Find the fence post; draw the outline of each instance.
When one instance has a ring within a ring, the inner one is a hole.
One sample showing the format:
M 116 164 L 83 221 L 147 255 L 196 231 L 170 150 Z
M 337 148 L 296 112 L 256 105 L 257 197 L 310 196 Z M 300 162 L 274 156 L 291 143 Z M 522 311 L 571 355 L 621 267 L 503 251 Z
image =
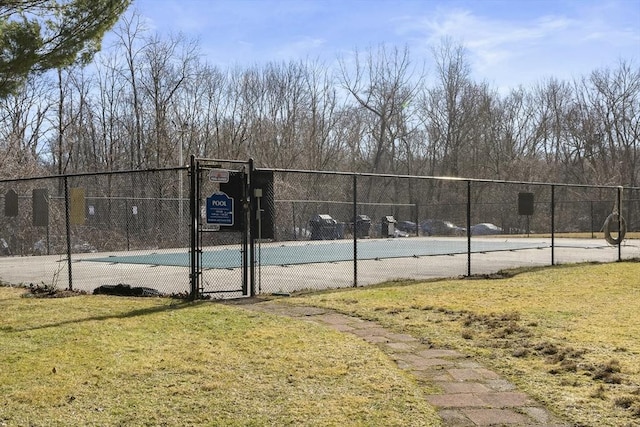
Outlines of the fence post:
M 617 200 L 618 222 L 618 262 L 622 261 L 622 257 L 621 250 L 623 237 L 622 230 L 622 223 L 623 219 L 622 214 L 622 205 L 623 187 L 619 186 L 617 189 Z
M 466 215 L 467 237 L 467 276 L 470 277 L 471 275 L 471 181 L 467 181 L 467 204 Z
M 198 195 L 199 191 L 197 190 L 198 180 L 198 174 L 195 156 L 191 154 L 189 169 L 190 184 L 189 188 L 190 210 L 190 282 L 191 286 L 190 293 L 190 300 L 196 300 L 199 288 L 199 268 L 198 264 L 199 258 L 198 249 L 199 251 L 198 238 L 199 218 Z
M 590 221 L 591 238 L 593 239 L 595 238 L 594 231 L 595 226 L 594 225 L 594 215 L 593 200 L 590 200 L 590 215 L 591 223 Z
M 555 265 L 555 208 L 555 185 L 551 185 L 551 266 Z
M 255 194 L 254 169 L 254 162 L 253 158 L 249 158 L 248 163 L 248 176 L 249 186 L 247 198 L 248 198 L 249 210 L 249 220 L 244 222 L 246 223 L 244 233 L 249 233 L 249 250 L 250 254 L 249 259 L 249 265 L 244 267 L 249 269 L 249 295 L 253 298 L 256 294 L 256 281 L 255 279 L 256 271 L 255 267 L 256 263 L 256 239 L 254 231 L 254 225 L 258 220 L 257 216 L 261 213 L 257 212 L 259 208 Z M 258 235 L 258 239 L 262 239 L 262 235 Z
M 64 185 L 65 207 L 65 214 L 66 236 L 67 263 L 68 273 L 68 282 L 69 290 L 73 290 L 72 275 L 71 248 L 70 216 L 70 208 L 69 195 L 68 180 L 67 176 L 64 176 Z
M 355 173 L 353 176 L 353 214 L 352 223 L 353 245 L 353 262 L 354 270 L 353 287 L 357 287 L 358 277 L 358 273 L 357 242 L 357 222 L 356 224 L 357 216 L 357 176 Z

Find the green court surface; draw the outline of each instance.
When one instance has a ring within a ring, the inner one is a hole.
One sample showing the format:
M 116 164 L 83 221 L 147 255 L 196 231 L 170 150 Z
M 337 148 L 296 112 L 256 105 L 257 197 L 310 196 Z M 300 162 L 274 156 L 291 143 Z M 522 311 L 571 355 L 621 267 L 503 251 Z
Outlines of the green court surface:
M 256 249 L 256 262 L 264 266 L 277 265 L 290 265 L 352 261 L 354 257 L 354 245 L 352 240 L 337 240 L 329 242 L 309 242 L 305 244 L 264 244 Z M 399 238 L 395 239 L 381 239 L 359 240 L 357 244 L 357 259 L 364 260 L 462 254 L 467 253 L 467 241 L 463 239 L 458 240 L 410 238 Z M 85 261 L 95 262 L 154 265 L 189 267 L 189 252 L 154 253 L 135 255 L 113 256 L 86 259 Z M 471 240 L 471 252 L 476 253 L 505 251 L 513 251 L 527 249 L 545 249 L 550 247 L 547 242 L 522 240 L 488 239 L 479 241 Z M 242 267 L 241 251 L 236 246 L 203 251 L 201 265 L 205 269 L 230 269 Z

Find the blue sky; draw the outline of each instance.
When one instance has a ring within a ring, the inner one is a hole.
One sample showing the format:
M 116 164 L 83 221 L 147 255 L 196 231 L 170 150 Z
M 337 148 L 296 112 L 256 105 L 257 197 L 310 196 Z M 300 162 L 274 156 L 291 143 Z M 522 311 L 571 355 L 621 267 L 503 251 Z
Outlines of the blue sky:
M 566 79 L 582 76 L 598 68 L 615 67 L 621 58 L 640 66 L 640 0 L 331 0 L 134 0 L 131 10 L 136 10 L 144 19 L 149 28 L 159 33 L 180 32 L 189 37 L 199 39 L 203 58 L 209 63 L 223 67 L 234 65 L 244 66 L 300 59 L 319 59 L 330 65 L 341 56 L 347 56 L 356 49 L 362 51 L 382 45 L 403 47 L 408 45 L 413 61 L 430 60 L 430 46 L 438 45 L 444 36 L 466 46 L 474 78 L 487 81 L 495 87 L 506 88 L 522 84 L 527 86 L 550 76 Z M 427 74 L 431 70 L 427 61 Z

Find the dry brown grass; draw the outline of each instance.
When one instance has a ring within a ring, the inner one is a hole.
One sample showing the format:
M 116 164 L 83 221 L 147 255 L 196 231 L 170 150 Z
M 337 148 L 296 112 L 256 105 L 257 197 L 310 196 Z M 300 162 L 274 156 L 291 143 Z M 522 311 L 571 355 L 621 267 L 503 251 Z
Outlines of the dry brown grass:
M 377 287 L 329 292 L 292 299 L 291 303 L 319 305 L 377 321 L 390 328 L 411 334 L 437 347 L 458 349 L 469 354 L 502 373 L 556 412 L 578 425 L 599 426 L 625 426 L 640 425 L 640 268 L 639 262 L 624 262 L 615 264 L 563 266 L 532 271 L 501 279 L 447 280 L 422 283 L 389 283 Z
M 24 289 L 0 287 L 0 426 L 144 426 L 221 425 L 227 426 L 404 425 L 438 425 L 439 419 L 432 408 L 426 404 L 420 388 L 377 349 L 353 337 L 308 323 L 209 302 L 187 303 L 169 299 L 151 298 L 142 299 L 99 296 L 77 296 L 66 298 L 21 298 Z

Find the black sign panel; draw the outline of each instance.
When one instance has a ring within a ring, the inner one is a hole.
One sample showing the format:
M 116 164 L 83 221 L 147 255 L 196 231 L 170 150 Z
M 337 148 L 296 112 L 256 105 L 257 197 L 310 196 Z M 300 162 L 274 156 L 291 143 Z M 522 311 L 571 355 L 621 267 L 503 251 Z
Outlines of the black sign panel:
M 33 225 L 36 226 L 49 226 L 49 198 L 47 189 L 34 189 L 32 193 Z
M 522 192 L 518 194 L 518 215 L 525 215 L 529 216 L 534 214 L 534 193 L 526 193 Z
M 18 194 L 13 190 L 9 190 L 5 195 L 4 213 L 6 217 L 14 217 L 18 216 Z

